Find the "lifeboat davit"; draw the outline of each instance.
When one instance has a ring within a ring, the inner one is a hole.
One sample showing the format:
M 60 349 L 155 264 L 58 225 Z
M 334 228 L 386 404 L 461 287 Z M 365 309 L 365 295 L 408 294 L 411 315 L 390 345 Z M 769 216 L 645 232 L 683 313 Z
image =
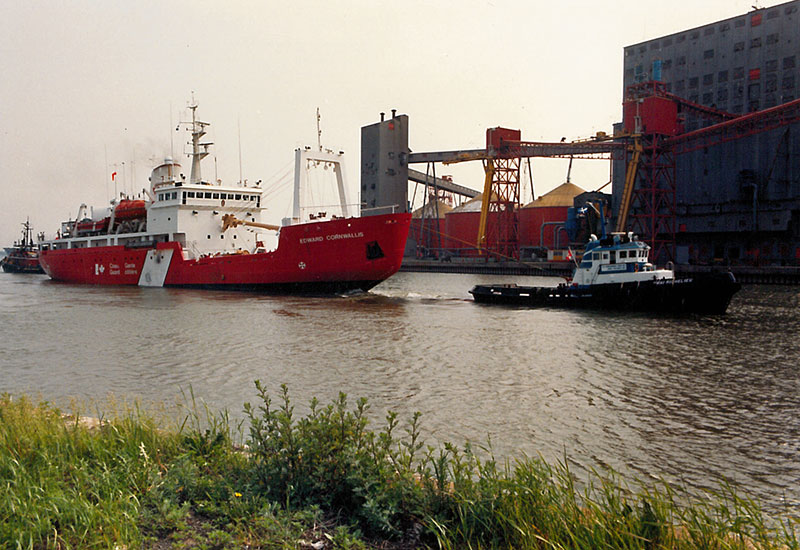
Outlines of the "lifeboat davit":
M 122 221 L 145 218 L 147 214 L 146 208 L 144 200 L 136 200 L 124 199 L 114 208 L 114 216 L 116 221 Z

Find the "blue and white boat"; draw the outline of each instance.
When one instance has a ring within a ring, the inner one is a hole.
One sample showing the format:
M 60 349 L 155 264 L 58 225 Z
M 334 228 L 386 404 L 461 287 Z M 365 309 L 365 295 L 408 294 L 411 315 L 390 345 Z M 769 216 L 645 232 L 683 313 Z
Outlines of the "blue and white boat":
M 684 313 L 725 313 L 732 297 L 741 287 L 730 272 L 702 274 L 689 277 L 676 277 L 672 268 L 656 268 L 649 260 L 650 247 L 630 233 L 616 234 L 600 239 L 593 235 L 586 247 L 580 263 L 576 265 L 572 278 L 555 287 L 533 287 L 511 284 L 477 285 L 470 292 L 476 302 L 537 307 L 564 307 Z

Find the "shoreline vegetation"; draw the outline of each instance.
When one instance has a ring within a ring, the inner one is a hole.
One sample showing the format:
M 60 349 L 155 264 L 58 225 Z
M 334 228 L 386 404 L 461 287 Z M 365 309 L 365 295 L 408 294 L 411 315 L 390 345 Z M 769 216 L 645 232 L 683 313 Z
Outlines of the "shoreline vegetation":
M 612 472 L 577 482 L 566 461 L 552 465 L 537 457 L 499 463 L 488 448 L 446 444 L 435 448 L 421 441 L 419 413 L 403 424 L 390 412 L 381 428 L 371 429 L 366 399 L 351 404 L 345 395 L 324 406 L 312 399 L 308 415 L 296 418 L 286 387 L 274 398 L 256 381 L 258 403 L 244 404 L 246 439 L 239 445 L 227 413 L 211 414 L 196 407 L 172 428 L 134 406 L 112 417 L 88 422 L 75 411 L 68 415 L 46 402 L 34 403 L 28 398 L 0 395 L 0 549 L 88 549 L 336 549 L 569 549 L 576 548 L 646 549 L 800 549 L 797 517 L 769 518 L 757 504 L 723 483 L 718 492 L 687 501 L 665 482 L 632 488 Z

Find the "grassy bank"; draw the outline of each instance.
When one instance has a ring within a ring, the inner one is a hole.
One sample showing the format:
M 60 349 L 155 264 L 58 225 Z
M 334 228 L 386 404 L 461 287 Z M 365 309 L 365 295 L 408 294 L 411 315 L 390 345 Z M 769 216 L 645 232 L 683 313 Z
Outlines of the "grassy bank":
M 793 520 L 770 520 L 754 504 L 725 486 L 716 494 L 681 506 L 668 485 L 631 488 L 615 477 L 593 476 L 578 489 L 567 466 L 529 458 L 511 463 L 496 463 L 488 452 L 475 453 L 469 446 L 428 447 L 420 440 L 418 415 L 401 425 L 392 413 L 378 430 L 369 426 L 366 401 L 349 404 L 345 396 L 325 406 L 312 401 L 309 414 L 296 419 L 286 389 L 274 399 L 257 383 L 259 403 L 245 406 L 248 435 L 245 447 L 236 447 L 226 415 L 204 418 L 191 415 L 173 428 L 135 409 L 89 426 L 47 404 L 6 396 L 0 398 L 0 548 L 306 548 L 318 550 L 336 548 L 621 548 L 656 549 L 799 548 Z

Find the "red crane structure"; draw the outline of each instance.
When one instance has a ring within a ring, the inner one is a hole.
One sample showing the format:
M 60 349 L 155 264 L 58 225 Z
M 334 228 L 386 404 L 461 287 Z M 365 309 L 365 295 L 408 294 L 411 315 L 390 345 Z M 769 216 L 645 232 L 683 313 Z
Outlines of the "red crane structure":
M 478 234 L 476 238 L 476 248 L 498 259 L 519 259 L 518 216 L 520 205 L 520 159 L 536 157 L 557 158 L 611 159 L 611 152 L 624 150 L 626 143 L 616 142 L 602 132 L 591 140 L 571 142 L 522 142 L 520 130 L 497 127 L 488 129 L 486 133 L 486 149 L 462 150 L 409 154 L 408 164 L 441 162 L 445 164 L 479 160 L 484 162 L 485 178 Z
M 768 109 L 739 116 L 689 101 L 668 92 L 663 82 L 651 81 L 630 86 L 626 91 L 623 106 L 623 130 L 612 137 L 602 133 L 589 140 L 557 143 L 521 141 L 521 131 L 498 127 L 486 130 L 486 149 L 480 149 L 409 154 L 408 163 L 450 163 L 479 160 L 484 162 L 485 176 L 480 226 L 476 241 L 477 248 L 502 259 L 519 258 L 518 240 L 519 180 L 520 159 L 530 157 L 623 159 L 626 165 L 624 186 L 616 218 L 616 232 L 632 231 L 652 247 L 652 258 L 659 262 L 674 261 L 677 229 L 676 200 L 676 156 L 696 150 L 743 138 L 800 121 L 800 99 Z M 683 132 L 683 117 L 689 113 L 711 121 L 711 125 L 692 132 Z
M 633 231 L 652 247 L 651 257 L 660 262 L 675 260 L 676 227 L 676 156 L 700 149 L 743 138 L 800 121 L 800 100 L 796 100 L 768 109 L 739 116 L 691 102 L 668 92 L 662 82 L 651 81 L 628 87 L 623 106 L 624 135 L 618 137 L 628 142 L 626 158 L 627 165 L 625 183 L 617 217 L 616 231 Z M 712 121 L 712 125 L 690 132 L 683 132 L 681 117 L 688 111 Z

